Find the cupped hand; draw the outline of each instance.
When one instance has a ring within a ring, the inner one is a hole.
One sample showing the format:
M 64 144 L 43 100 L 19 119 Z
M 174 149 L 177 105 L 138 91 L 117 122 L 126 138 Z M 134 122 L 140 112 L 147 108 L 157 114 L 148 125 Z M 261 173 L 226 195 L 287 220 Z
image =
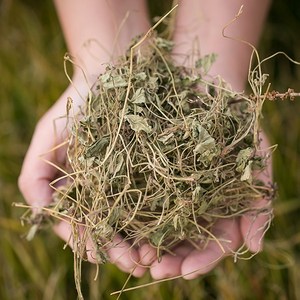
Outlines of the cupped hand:
M 52 202 L 53 189 L 50 184 L 59 179 L 62 175 L 57 166 L 63 167 L 65 164 L 67 147 L 66 143 L 68 131 L 67 127 L 71 125 L 72 115 L 78 111 L 79 107 L 84 105 L 85 98 L 88 94 L 90 87 L 84 79 L 74 79 L 73 83 L 69 86 L 61 96 L 39 121 L 36 127 L 28 150 L 25 157 L 19 179 L 19 188 L 28 204 L 37 212 Z M 111 261 L 117 265 L 122 271 L 131 273 L 135 276 L 141 276 L 146 271 L 136 263 L 139 261 L 138 252 L 127 242 L 123 241 L 120 236 L 116 236 L 113 242 L 113 246 L 108 252 Z M 58 236 L 67 242 L 73 248 L 72 229 L 72 225 L 67 220 L 61 222 L 54 226 L 54 230 Z M 86 251 L 87 257 L 90 262 L 95 263 L 95 251 L 90 240 L 87 240 Z M 78 229 L 81 232 L 85 231 L 83 226 Z M 70 116 L 69 120 L 66 116 L 68 109 Z

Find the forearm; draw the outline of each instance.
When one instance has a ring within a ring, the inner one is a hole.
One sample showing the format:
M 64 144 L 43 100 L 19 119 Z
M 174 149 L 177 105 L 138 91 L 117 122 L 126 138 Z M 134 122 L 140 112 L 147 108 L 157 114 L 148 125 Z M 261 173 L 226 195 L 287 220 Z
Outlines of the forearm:
M 270 2 L 270 0 L 243 0 L 208 0 L 180 0 L 177 16 L 176 28 L 174 34 L 174 39 L 177 45 L 174 51 L 177 55 L 177 59 L 180 63 L 184 63 L 185 59 L 184 54 L 190 54 L 196 43 L 199 47 L 200 56 L 211 53 L 216 53 L 218 57 L 210 72 L 213 76 L 220 75 L 236 89 L 240 90 L 243 89 L 246 81 L 251 52 L 252 50 L 249 46 L 237 41 L 223 37 L 222 31 L 228 22 L 233 19 L 241 7 L 244 3 L 243 13 L 237 20 L 226 29 L 226 35 L 235 39 L 245 40 L 255 46 L 257 45 Z
M 90 0 L 86 1 L 80 0 L 54 0 L 57 11 L 62 27 L 68 50 L 77 63 L 91 77 L 97 76 L 103 69 L 105 63 L 110 62 L 117 56 L 124 52 L 132 38 L 148 30 L 149 24 L 146 4 L 144 0 L 125 0 L 121 1 L 113 0 Z

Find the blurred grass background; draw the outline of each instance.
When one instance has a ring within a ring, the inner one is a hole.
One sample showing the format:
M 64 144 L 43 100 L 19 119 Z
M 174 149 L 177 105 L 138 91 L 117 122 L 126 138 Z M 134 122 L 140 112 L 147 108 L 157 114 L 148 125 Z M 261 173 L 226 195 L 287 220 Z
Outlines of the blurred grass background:
M 63 71 L 63 56 L 66 50 L 53 6 L 51 0 L 38 1 L 30 0 L 0 0 L 0 181 L 0 299 L 42 299 L 47 300 L 76 299 L 76 293 L 73 277 L 73 258 L 70 249 L 63 250 L 63 243 L 50 231 L 41 233 L 30 243 L 23 238 L 27 230 L 20 225 L 19 218 L 23 211 L 12 206 L 13 202 L 23 201 L 16 184 L 22 161 L 37 121 L 68 84 Z M 279 145 L 274 156 L 274 175 L 279 191 L 278 198 L 274 204 L 275 218 L 266 238 L 265 250 L 250 261 L 239 261 L 235 264 L 231 258 L 226 259 L 221 265 L 208 275 L 192 281 L 178 280 L 155 285 L 123 294 L 122 299 L 273 299 L 300 299 L 300 117 L 300 98 L 292 102 L 277 102 L 267 103 L 264 110 L 264 126 L 272 142 Z M 300 2 L 296 0 L 283 1 L 274 0 L 260 45 L 260 53 L 263 58 L 277 51 L 284 51 L 296 60 L 300 61 Z M 115 299 L 109 293 L 121 288 L 127 277 L 111 265 L 101 266 L 99 278 L 94 281 L 95 265 L 83 264 L 83 289 L 86 299 Z M 269 73 L 273 88 L 284 91 L 291 87 L 300 92 L 300 67 L 292 64 L 281 56 L 266 63 L 264 71 Z M 161 14 L 161 4 L 151 1 L 152 15 Z M 150 278 L 146 277 L 139 280 L 131 279 L 128 286 L 149 282 Z M 163 6 L 169 7 L 170 1 L 165 1 Z

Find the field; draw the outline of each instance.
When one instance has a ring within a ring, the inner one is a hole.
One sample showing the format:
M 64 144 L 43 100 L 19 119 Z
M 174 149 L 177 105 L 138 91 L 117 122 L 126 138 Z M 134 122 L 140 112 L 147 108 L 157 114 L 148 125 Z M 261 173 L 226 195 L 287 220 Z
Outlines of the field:
M 20 217 L 25 210 L 11 206 L 15 202 L 24 201 L 16 185 L 24 155 L 29 144 L 36 122 L 66 87 L 68 83 L 63 71 L 63 56 L 66 50 L 53 6 L 52 1 L 14 0 L 1 0 L 0 5 L 0 100 L 0 230 L 0 299 L 20 300 L 27 299 L 59 300 L 76 299 L 76 292 L 73 276 L 73 255 L 69 249 L 63 249 L 64 244 L 50 231 L 40 233 L 33 241 L 29 242 L 24 238 L 27 231 L 20 223 Z M 121 299 L 243 299 L 300 299 L 300 153 L 300 97 L 291 102 L 268 102 L 264 109 L 263 125 L 272 143 L 278 145 L 274 158 L 274 178 L 278 188 L 278 195 L 274 204 L 275 217 L 266 238 L 264 251 L 249 261 L 239 261 L 235 264 L 230 257 L 220 264 L 214 271 L 207 275 L 192 281 L 179 280 L 161 283 L 123 294 Z M 300 42 L 299 37 L 300 15 L 300 5 L 297 0 L 285 1 L 274 0 L 262 38 L 259 50 L 261 57 L 265 57 L 277 51 L 284 51 L 296 60 L 300 61 Z M 121 289 L 128 276 L 111 265 L 101 266 L 99 277 L 95 280 L 96 267 L 86 263 L 83 267 L 83 291 L 87 299 L 116 299 L 109 293 Z M 269 74 L 273 89 L 283 91 L 291 88 L 300 93 L 300 66 L 293 65 L 281 55 L 264 65 L 264 71 Z M 150 277 L 146 276 L 142 280 L 131 279 L 127 286 L 134 286 L 150 282 Z M 157 8 L 152 6 L 152 12 L 156 14 Z

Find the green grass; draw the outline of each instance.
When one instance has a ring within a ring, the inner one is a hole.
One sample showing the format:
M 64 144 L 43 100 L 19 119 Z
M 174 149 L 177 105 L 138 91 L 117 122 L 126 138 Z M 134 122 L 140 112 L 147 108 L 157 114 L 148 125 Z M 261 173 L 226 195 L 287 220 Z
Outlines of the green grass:
M 51 0 L 39 1 L 3 0 L 0 4 L 0 97 L 1 101 L 0 120 L 0 299 L 35 299 L 54 300 L 76 299 L 76 293 L 73 277 L 73 258 L 70 249 L 63 250 L 63 243 L 50 231 L 39 234 L 31 243 L 24 239 L 26 228 L 21 227 L 19 218 L 23 211 L 12 206 L 13 202 L 23 201 L 16 184 L 18 174 L 36 122 L 61 93 L 67 84 L 63 71 L 63 58 L 65 47 L 53 6 Z M 250 261 L 239 261 L 235 264 L 231 258 L 226 259 L 221 265 L 208 275 L 189 282 L 180 280 L 158 284 L 132 292 L 125 293 L 121 299 L 293 299 L 300 299 L 300 201 L 300 98 L 292 102 L 269 102 L 264 108 L 264 126 L 274 144 L 279 144 L 274 156 L 274 176 L 278 185 L 279 195 L 274 204 L 275 210 L 275 217 L 266 239 L 265 250 Z M 289 5 L 283 1 L 275 0 L 261 42 L 260 53 L 263 57 L 278 51 L 284 51 L 294 58 L 300 60 L 299 28 L 300 24 L 300 5 L 297 0 L 289 1 Z M 116 299 L 108 294 L 121 288 L 127 277 L 113 266 L 109 265 L 101 267 L 98 279 L 93 281 L 96 270 L 94 265 L 83 264 L 83 289 L 87 299 Z M 265 64 L 265 70 L 270 76 L 273 87 L 279 90 L 286 90 L 289 86 L 300 92 L 300 68 L 293 65 L 281 56 Z M 139 280 L 134 279 L 129 282 L 129 286 L 150 282 L 150 276 Z

